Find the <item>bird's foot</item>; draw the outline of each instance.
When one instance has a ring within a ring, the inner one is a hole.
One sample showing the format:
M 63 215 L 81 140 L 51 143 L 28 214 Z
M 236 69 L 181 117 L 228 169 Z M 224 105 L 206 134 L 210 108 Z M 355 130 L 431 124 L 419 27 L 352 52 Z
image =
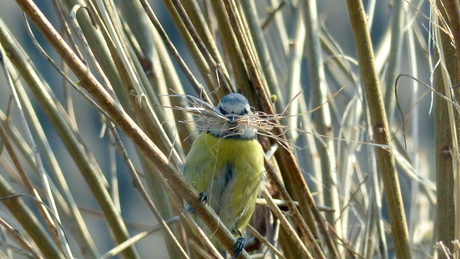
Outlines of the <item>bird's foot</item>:
M 203 202 L 203 204 L 206 204 L 208 199 L 208 198 L 205 192 L 200 192 L 199 195 L 199 201 Z
M 233 254 L 232 259 L 234 259 L 238 257 L 240 255 L 244 248 L 245 242 L 245 238 L 243 237 L 239 237 L 236 242 L 232 249 L 234 252 L 234 256 Z

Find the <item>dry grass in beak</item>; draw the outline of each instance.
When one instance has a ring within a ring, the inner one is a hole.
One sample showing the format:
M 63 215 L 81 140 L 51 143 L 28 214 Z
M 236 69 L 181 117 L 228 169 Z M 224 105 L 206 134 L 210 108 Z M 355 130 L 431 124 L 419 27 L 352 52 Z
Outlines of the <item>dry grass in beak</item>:
M 324 104 L 319 106 L 314 109 L 304 113 L 291 115 L 286 115 L 287 109 L 286 109 L 280 114 L 270 114 L 260 111 L 253 111 L 246 115 L 237 116 L 237 118 L 233 121 L 224 115 L 215 107 L 211 104 L 200 99 L 189 95 L 168 95 L 174 97 L 186 98 L 190 106 L 188 107 L 168 107 L 186 112 L 187 112 L 193 115 L 194 119 L 193 121 L 180 121 L 185 124 L 194 123 L 199 131 L 203 131 L 212 128 L 220 128 L 227 127 L 227 130 L 233 130 L 242 127 L 248 127 L 256 130 L 257 135 L 271 138 L 277 141 L 279 145 L 288 150 L 292 151 L 293 147 L 288 142 L 282 135 L 291 130 L 298 132 L 298 133 L 311 134 L 318 138 L 331 138 L 338 141 L 345 141 L 350 142 L 350 140 L 343 139 L 319 134 L 310 132 L 297 128 L 281 125 L 279 121 L 286 118 L 301 116 L 311 113 L 321 108 Z M 367 142 L 355 141 L 351 141 L 360 144 L 375 146 L 386 149 L 393 149 L 390 146 Z M 276 134 L 272 132 L 275 127 L 281 129 L 282 134 Z M 337 95 L 336 94 L 342 90 L 341 89 L 331 97 L 328 101 Z M 236 135 L 239 133 L 233 133 Z
M 279 136 L 274 134 L 272 131 L 275 127 L 283 128 L 283 133 L 291 129 L 290 128 L 279 124 L 280 119 L 284 118 L 284 116 L 280 114 L 269 114 L 259 111 L 250 112 L 249 114 L 237 116 L 232 119 L 224 115 L 215 107 L 213 105 L 195 97 L 188 95 L 172 95 L 172 97 L 186 98 L 190 106 L 186 108 L 182 107 L 171 107 L 171 108 L 190 113 L 194 116 L 194 121 L 181 121 L 184 123 L 195 123 L 200 131 L 206 130 L 212 128 L 217 128 L 228 127 L 228 130 L 233 130 L 242 127 L 248 127 L 256 130 L 257 134 L 263 136 L 275 139 L 280 145 L 289 150 L 293 149 L 284 139 Z

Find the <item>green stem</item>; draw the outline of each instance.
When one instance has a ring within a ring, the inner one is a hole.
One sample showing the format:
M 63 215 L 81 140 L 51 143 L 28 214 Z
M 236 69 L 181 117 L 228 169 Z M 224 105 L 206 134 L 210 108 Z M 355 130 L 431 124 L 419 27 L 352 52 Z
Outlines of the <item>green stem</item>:
M 454 184 L 454 174 L 455 170 L 454 163 L 455 152 L 453 152 L 453 148 L 455 148 L 453 134 L 455 128 L 452 115 L 449 111 L 450 104 L 445 100 L 439 96 L 435 96 L 434 99 L 435 128 L 435 156 L 436 180 L 437 190 L 436 194 L 437 198 L 437 222 L 436 227 L 438 236 L 436 240 L 442 242 L 452 253 L 454 248 L 452 242 L 455 238 L 455 212 L 456 206 L 454 198 L 455 189 Z M 435 58 L 442 61 L 434 72 L 434 90 L 447 97 L 451 97 L 449 91 L 458 81 L 458 75 L 456 53 L 455 47 L 451 45 L 451 37 L 436 27 L 434 30 L 435 39 L 437 39 L 437 47 L 435 50 Z M 440 14 L 446 19 L 448 17 L 444 10 L 440 10 Z M 440 252 L 439 258 L 447 258 L 444 253 Z M 438 0 L 438 7 L 442 4 Z M 438 17 L 439 23 L 442 17 Z
M 387 119 L 382 95 L 376 70 L 374 64 L 374 57 L 370 35 L 367 29 L 367 18 L 361 1 L 347 0 L 347 4 L 356 46 L 360 66 L 369 110 L 374 137 L 377 144 L 391 145 L 390 132 Z M 402 258 L 406 259 L 411 258 L 407 226 L 406 221 L 400 187 L 396 169 L 394 155 L 392 150 L 377 148 L 376 152 L 378 168 L 384 185 L 391 226 L 391 233 L 393 240 L 397 258 Z

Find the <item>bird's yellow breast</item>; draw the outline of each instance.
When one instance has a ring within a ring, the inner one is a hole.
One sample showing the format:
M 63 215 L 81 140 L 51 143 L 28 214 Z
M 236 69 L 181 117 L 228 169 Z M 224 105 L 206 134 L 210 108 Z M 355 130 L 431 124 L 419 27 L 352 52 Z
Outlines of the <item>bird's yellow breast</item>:
M 192 148 L 187 156 L 184 171 L 186 180 L 191 184 L 200 192 L 204 192 L 208 198 L 208 202 L 220 217 L 225 225 L 231 229 L 243 230 L 246 226 L 254 209 L 256 198 L 262 183 L 264 168 L 264 153 L 262 148 L 257 139 L 246 140 L 227 138 L 219 138 L 207 133 L 202 133 L 193 143 Z
M 223 167 L 229 165 L 233 166 L 236 172 L 243 174 L 253 174 L 260 175 L 263 171 L 263 150 L 257 139 L 243 140 L 228 138 L 219 138 L 207 133 L 202 133 L 194 142 L 190 151 L 186 158 L 185 171 L 186 179 L 195 178 L 195 183 L 200 177 L 210 178 L 195 185 L 198 191 L 205 191 L 211 179 L 212 175 L 218 174 Z M 198 172 L 201 176 L 193 175 Z M 194 181 L 188 181 L 193 184 Z M 242 179 L 247 178 L 243 176 Z

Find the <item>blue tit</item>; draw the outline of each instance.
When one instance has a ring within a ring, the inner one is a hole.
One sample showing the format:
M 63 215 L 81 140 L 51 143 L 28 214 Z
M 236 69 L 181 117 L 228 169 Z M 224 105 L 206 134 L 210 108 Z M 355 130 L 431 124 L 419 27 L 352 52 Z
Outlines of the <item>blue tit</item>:
M 244 247 L 244 239 L 242 233 L 248 224 L 254 210 L 257 196 L 262 185 L 264 170 L 264 152 L 256 137 L 257 129 L 251 126 L 247 121 L 251 119 L 252 114 L 248 101 L 243 95 L 236 93 L 231 93 L 222 98 L 215 110 L 222 118 L 222 123 L 214 123 L 208 126 L 205 130 L 193 143 L 190 151 L 186 157 L 184 172 L 186 180 L 200 192 L 206 196 L 206 201 L 215 211 L 223 223 L 234 235 L 238 240 L 234 247 L 236 258 Z M 198 223 L 216 246 L 221 250 L 222 247 L 216 239 L 212 237 L 213 230 L 209 230 L 204 223 L 197 219 Z M 238 120 L 240 118 L 246 118 L 245 124 L 244 119 Z

